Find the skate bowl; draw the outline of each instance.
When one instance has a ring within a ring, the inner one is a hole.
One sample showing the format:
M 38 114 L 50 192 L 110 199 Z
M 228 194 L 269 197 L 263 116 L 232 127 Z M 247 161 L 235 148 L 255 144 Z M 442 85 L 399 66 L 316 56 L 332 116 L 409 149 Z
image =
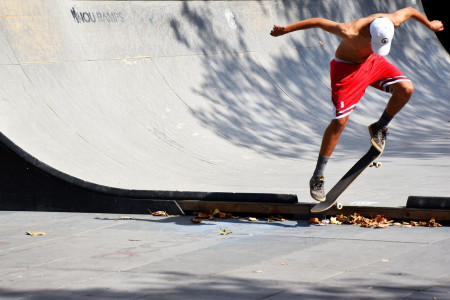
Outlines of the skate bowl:
M 337 37 L 317 29 L 313 29 L 276 38 L 269 36 L 273 24 L 286 24 L 316 16 L 344 22 L 378 12 L 391 12 L 409 5 L 423 11 L 420 1 L 368 1 L 338 0 L 314 1 L 112 1 L 6 0 L 0 2 L 0 139 L 4 147 L 44 173 L 84 189 L 128 197 L 140 197 L 189 198 L 190 193 L 243 193 L 297 195 L 300 202 L 310 202 L 308 182 L 314 169 L 322 135 L 332 115 L 329 82 L 329 63 L 339 42 Z M 450 58 L 432 31 L 410 19 L 396 30 L 391 52 L 388 58 L 415 83 L 415 92 L 410 102 L 392 122 L 381 169 L 367 171 L 342 197 L 343 204 L 394 206 L 404 205 L 409 195 L 441 197 L 449 195 L 450 163 Z M 390 96 L 370 87 L 354 112 L 326 170 L 326 188 L 330 188 L 369 148 L 367 126 L 379 118 Z

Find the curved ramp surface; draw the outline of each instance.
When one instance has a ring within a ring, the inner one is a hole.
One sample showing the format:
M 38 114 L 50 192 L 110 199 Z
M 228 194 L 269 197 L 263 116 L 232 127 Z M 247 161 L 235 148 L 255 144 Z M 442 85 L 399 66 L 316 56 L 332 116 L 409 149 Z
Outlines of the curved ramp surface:
M 329 85 L 329 62 L 339 41 L 336 37 L 315 28 L 273 39 L 269 34 L 273 24 L 288 24 L 301 19 L 319 16 L 343 22 L 378 12 L 391 12 L 410 5 L 422 10 L 419 1 L 358 1 L 354 0 L 292 1 L 113 1 L 4 0 L 0 3 L 0 129 L 2 142 L 22 156 L 47 172 L 82 186 L 105 191 L 170 191 L 296 193 L 301 201 L 310 201 L 308 182 L 314 169 L 323 131 L 329 122 L 332 110 Z M 432 32 L 411 19 L 397 30 L 389 60 L 393 61 L 415 84 L 415 93 L 410 103 L 393 121 L 386 151 L 383 155 L 384 168 L 364 174 L 342 198 L 343 204 L 404 205 L 408 195 L 449 196 L 450 152 L 449 57 Z M 329 189 L 369 147 L 367 126 L 381 115 L 389 95 L 368 88 L 325 171 Z

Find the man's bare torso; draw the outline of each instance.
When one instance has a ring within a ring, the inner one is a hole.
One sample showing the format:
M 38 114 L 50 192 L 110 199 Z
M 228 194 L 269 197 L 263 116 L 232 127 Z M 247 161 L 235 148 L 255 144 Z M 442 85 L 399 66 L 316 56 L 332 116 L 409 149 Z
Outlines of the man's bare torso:
M 359 19 L 349 23 L 344 23 L 341 25 L 342 29 L 342 35 L 339 36 L 343 39 L 342 40 L 335 53 L 336 58 L 351 62 L 358 63 L 362 63 L 366 61 L 373 53 L 371 46 L 371 39 L 369 29 L 370 24 L 375 17 L 379 17 L 385 14 L 376 14 L 365 18 Z
M 370 38 L 368 42 L 361 39 L 361 41 L 355 41 L 353 38 L 351 41 L 343 40 L 338 47 L 335 53 L 335 57 L 343 60 L 355 63 L 362 63 L 366 61 L 373 53 L 370 43 Z

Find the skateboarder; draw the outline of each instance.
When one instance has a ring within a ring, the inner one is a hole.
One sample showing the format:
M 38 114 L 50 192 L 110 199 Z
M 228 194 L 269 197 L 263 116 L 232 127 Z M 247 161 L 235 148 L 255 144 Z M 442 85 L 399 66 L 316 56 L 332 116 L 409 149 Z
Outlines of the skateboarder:
M 369 85 L 392 94 L 383 113 L 378 121 L 368 126 L 372 144 L 379 150 L 383 152 L 388 124 L 409 100 L 412 95 L 414 87 L 410 80 L 399 70 L 384 58 L 389 53 L 394 33 L 394 29 L 411 18 L 421 23 L 433 31 L 443 31 L 443 25 L 441 21 L 435 20 L 430 22 L 423 14 L 410 6 L 392 13 L 378 13 L 346 23 L 339 23 L 323 18 L 311 18 L 286 26 L 274 25 L 270 35 L 277 37 L 294 31 L 312 28 L 318 28 L 339 36 L 342 40 L 335 53 L 335 58 L 330 62 L 331 94 L 332 101 L 336 109 L 334 117 L 325 131 L 323 137 L 316 168 L 310 182 L 310 191 L 313 198 L 318 201 L 325 201 L 324 182 L 324 169 L 349 119 L 351 113 Z

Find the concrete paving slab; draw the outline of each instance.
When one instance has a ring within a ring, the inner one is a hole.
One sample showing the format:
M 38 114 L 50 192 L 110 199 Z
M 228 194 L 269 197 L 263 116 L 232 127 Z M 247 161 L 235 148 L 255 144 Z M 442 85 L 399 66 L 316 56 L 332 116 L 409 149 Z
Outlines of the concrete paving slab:
M 151 299 L 155 297 L 163 299 L 212 299 L 291 299 L 296 296 L 319 300 L 333 296 L 339 299 L 351 297 L 359 299 L 396 298 L 418 299 L 430 296 L 445 299 L 448 295 L 450 278 L 447 271 L 450 266 L 447 251 L 450 244 L 449 227 L 423 228 L 425 227 L 372 229 L 349 225 L 336 225 L 316 226 L 301 220 L 269 222 L 259 216 L 257 223 L 245 219 L 205 220 L 199 224 L 193 224 L 188 216 L 155 217 L 150 215 L 128 215 L 134 219 L 121 219 L 122 215 L 30 212 L 0 212 L 0 221 L 3 225 L 0 232 L 0 293 L 3 299 L 40 299 L 59 298 L 72 299 L 88 297 L 95 299 Z M 25 236 L 27 230 L 45 230 L 46 236 Z M 227 235 L 219 235 L 220 228 L 232 232 Z

